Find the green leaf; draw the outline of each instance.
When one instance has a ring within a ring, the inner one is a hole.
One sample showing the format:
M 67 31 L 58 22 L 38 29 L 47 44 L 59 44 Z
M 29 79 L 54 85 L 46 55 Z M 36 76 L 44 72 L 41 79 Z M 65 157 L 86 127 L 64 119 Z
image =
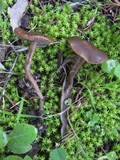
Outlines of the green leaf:
M 20 158 L 22 157 L 12 155 L 10 156 L 9 156 L 3 159 L 3 160 L 32 160 L 29 156 L 25 156 L 24 159 Z
M 72 100 L 73 99 L 69 98 L 65 100 L 65 104 L 71 106 L 72 104 Z
M 117 160 L 117 156 L 115 152 L 113 151 L 111 152 L 110 152 L 107 154 L 97 159 L 100 160 Z
M 92 127 L 93 126 L 97 123 L 98 123 L 98 122 L 100 118 L 98 114 L 94 114 L 91 118 L 91 119 L 88 123 L 88 125 Z
M 26 157 L 25 155 L 24 160 L 32 160 L 31 157 L 27 156 Z
M 31 145 L 30 145 L 36 138 L 37 134 L 37 130 L 34 126 L 22 123 L 21 124 L 17 124 L 13 129 L 9 135 L 9 140 L 8 145 L 7 145 L 10 151 L 17 154 L 22 154 L 27 152 L 31 149 Z
M 113 128 L 112 127 L 111 132 L 114 136 L 119 137 L 119 133 L 116 128 Z
M 0 149 L 4 147 L 8 142 L 8 138 L 6 133 L 0 128 Z
M 92 112 L 90 111 L 89 111 L 87 113 L 86 111 L 86 116 L 89 120 L 92 116 Z
M 4 5 L 3 0 L 0 0 L 0 12 L 2 12 L 4 7 Z
M 65 160 L 66 158 L 66 153 L 64 149 L 62 148 L 57 148 L 53 150 L 50 152 L 50 158 L 53 160 Z
M 111 152 L 106 155 L 108 159 L 109 160 L 117 160 L 117 156 L 115 152 L 113 151 Z
M 17 156 L 12 155 L 10 156 L 9 156 L 3 159 L 4 160 L 24 160 L 22 158 Z
M 92 119 L 93 119 L 94 122 L 95 120 L 96 124 L 99 120 L 100 119 L 99 114 L 94 114 Z
M 112 60 L 109 60 L 105 62 L 101 65 L 102 70 L 107 73 L 114 74 L 114 70 L 118 64 L 119 63 L 115 60 L 111 59 Z
M 11 152 L 15 154 L 22 154 L 26 153 L 32 149 L 32 146 L 31 145 L 25 146 L 18 146 L 16 143 L 14 146 L 10 146 L 8 147 Z
M 118 64 L 115 69 L 114 72 L 115 75 L 119 78 L 120 78 L 120 64 Z

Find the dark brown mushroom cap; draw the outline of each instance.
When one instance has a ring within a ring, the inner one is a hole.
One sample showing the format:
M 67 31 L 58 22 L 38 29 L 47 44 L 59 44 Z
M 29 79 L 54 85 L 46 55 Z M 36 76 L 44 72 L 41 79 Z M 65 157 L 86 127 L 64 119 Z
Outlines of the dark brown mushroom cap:
M 89 42 L 85 40 L 81 40 L 79 37 L 76 36 L 72 37 L 68 40 L 68 42 L 75 53 L 76 53 L 84 59 L 86 59 L 84 60 L 91 64 L 100 64 L 104 62 L 108 59 L 108 57 L 106 53 L 106 52 L 100 50 L 92 44 Z

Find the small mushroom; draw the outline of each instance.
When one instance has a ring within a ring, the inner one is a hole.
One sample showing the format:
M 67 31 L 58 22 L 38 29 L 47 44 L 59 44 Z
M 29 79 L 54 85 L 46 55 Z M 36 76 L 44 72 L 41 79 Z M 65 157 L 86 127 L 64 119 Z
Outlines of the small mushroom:
M 65 103 L 67 99 L 71 98 L 72 94 L 73 81 L 74 81 L 75 76 L 84 62 L 86 61 L 91 64 L 100 64 L 107 60 L 108 59 L 107 54 L 103 51 L 100 50 L 93 45 L 89 42 L 85 40 L 81 40 L 79 37 L 73 36 L 75 37 L 71 37 L 68 41 L 73 51 L 77 54 L 77 58 L 74 65 L 69 73 L 69 74 L 64 80 L 62 89 L 61 102 L 61 110 L 63 114 L 61 116 L 62 127 L 61 128 L 61 133 L 62 137 L 65 136 L 67 128 L 67 108 L 69 107 L 68 104 Z M 66 64 L 65 62 L 64 64 Z
M 39 46 L 46 46 L 51 43 L 55 41 L 50 37 L 49 36 L 38 33 L 32 32 L 28 32 L 23 29 L 20 27 L 19 27 L 14 29 L 14 33 L 15 33 L 17 37 L 23 40 L 27 40 L 32 42 L 35 41 L 36 41 Z
M 31 73 L 30 70 L 32 58 L 34 54 L 37 44 L 38 45 L 42 47 L 46 46 L 51 43 L 55 41 L 51 38 L 45 35 L 39 33 L 29 32 L 26 31 L 20 27 L 18 27 L 14 29 L 14 33 L 15 33 L 17 37 L 23 40 L 27 40 L 31 42 L 28 53 L 27 58 L 25 63 L 25 67 L 26 75 L 28 79 L 31 83 L 36 92 L 36 93 L 38 96 L 40 100 L 40 116 L 43 113 L 44 109 L 44 97 L 37 83 Z
M 107 55 L 104 51 L 100 50 L 92 44 L 89 42 L 85 40 L 81 40 L 79 37 L 75 36 L 73 37 L 71 37 L 68 41 L 68 42 L 75 53 L 76 53 L 86 61 L 91 64 L 100 64 L 107 60 L 108 59 Z

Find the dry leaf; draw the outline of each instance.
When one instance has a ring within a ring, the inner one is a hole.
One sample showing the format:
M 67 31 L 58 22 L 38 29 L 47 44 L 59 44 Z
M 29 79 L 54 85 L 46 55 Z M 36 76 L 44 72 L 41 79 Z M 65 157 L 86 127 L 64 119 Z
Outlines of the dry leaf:
M 28 0 L 17 0 L 15 4 L 10 8 L 9 6 L 8 8 L 8 12 L 10 15 L 10 22 L 13 29 L 14 32 L 14 29 L 20 26 L 21 24 L 21 19 L 26 7 L 27 7 L 28 3 Z

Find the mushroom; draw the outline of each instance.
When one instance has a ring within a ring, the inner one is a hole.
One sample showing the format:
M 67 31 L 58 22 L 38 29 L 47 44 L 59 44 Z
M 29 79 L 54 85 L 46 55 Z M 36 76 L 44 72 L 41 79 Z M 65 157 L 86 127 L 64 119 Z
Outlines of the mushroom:
M 74 52 L 84 59 L 86 61 L 91 64 L 100 64 L 107 60 L 108 59 L 107 54 L 103 51 L 99 50 L 99 49 L 89 42 L 85 40 L 81 40 L 79 37 L 75 36 L 73 37 L 71 37 L 68 41 L 68 42 L 72 48 Z
M 72 92 L 73 83 L 75 76 L 82 65 L 85 61 L 86 61 L 91 64 L 100 64 L 106 61 L 108 58 L 107 54 L 103 51 L 99 50 L 99 49 L 89 42 L 85 40 L 81 40 L 79 37 L 75 36 L 73 37 L 71 37 L 68 41 L 73 51 L 77 54 L 76 61 L 71 70 L 68 76 L 66 77 L 65 78 L 63 83 L 61 99 L 61 109 L 62 113 L 61 118 L 62 125 L 61 129 L 61 133 L 62 137 L 65 136 L 67 128 L 67 110 L 69 107 L 69 105 L 65 103 L 67 99 L 71 98 Z M 64 62 L 63 62 L 63 63 L 67 64 Z
M 46 46 L 51 43 L 54 42 L 53 38 L 49 37 L 49 36 L 38 33 L 32 32 L 28 32 L 21 28 L 22 27 L 18 27 L 14 29 L 14 33 L 15 33 L 17 37 L 23 40 L 27 40 L 32 42 L 35 41 L 36 41 L 39 46 Z
M 15 33 L 17 37 L 23 40 L 27 40 L 31 42 L 30 46 L 29 47 L 27 58 L 25 63 L 25 67 L 26 75 L 28 79 L 31 83 L 35 91 L 38 96 L 38 97 L 40 100 L 40 116 L 43 113 L 44 109 L 44 97 L 40 89 L 39 88 L 37 83 L 32 75 L 30 71 L 31 67 L 31 63 L 32 59 L 33 56 L 37 45 L 44 47 L 53 42 L 55 41 L 51 38 L 45 35 L 39 33 L 29 32 L 26 31 L 20 27 L 18 27 L 14 29 L 14 33 Z

